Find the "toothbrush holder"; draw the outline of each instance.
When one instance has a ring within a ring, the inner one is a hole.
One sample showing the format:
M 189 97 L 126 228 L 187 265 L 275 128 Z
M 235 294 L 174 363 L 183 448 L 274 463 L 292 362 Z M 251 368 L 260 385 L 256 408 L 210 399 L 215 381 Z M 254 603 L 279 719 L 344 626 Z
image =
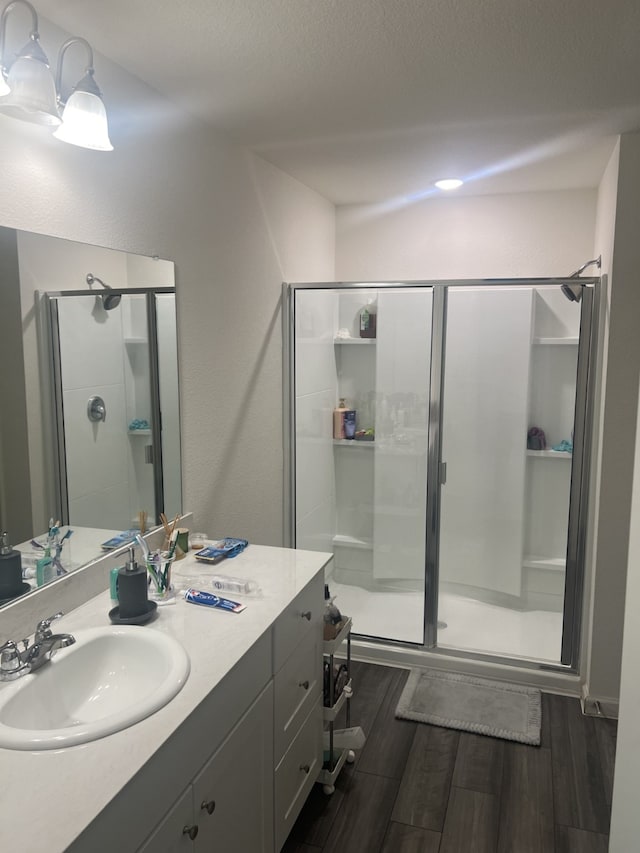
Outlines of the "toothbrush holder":
M 148 597 L 159 605 L 175 604 L 176 599 L 175 590 L 171 581 L 171 571 L 175 556 L 166 551 L 151 552 L 145 560 L 149 583 Z

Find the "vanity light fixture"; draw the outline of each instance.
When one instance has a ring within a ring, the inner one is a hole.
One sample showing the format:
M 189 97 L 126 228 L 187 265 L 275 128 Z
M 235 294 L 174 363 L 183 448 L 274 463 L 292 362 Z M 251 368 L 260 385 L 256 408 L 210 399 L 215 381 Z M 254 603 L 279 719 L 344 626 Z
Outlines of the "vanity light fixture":
M 48 60 L 39 42 L 38 19 L 35 9 L 27 0 L 13 0 L 4 8 L 0 21 L 0 112 L 12 117 L 55 128 L 54 136 L 65 142 L 94 150 L 109 151 L 113 149 L 108 133 L 107 116 L 101 93 L 94 79 L 93 51 L 87 40 L 77 37 L 69 38 L 60 48 L 55 81 L 50 69 Z M 7 60 L 5 46 L 8 15 L 19 5 L 26 6 L 31 13 L 32 23 L 29 41 L 10 64 Z M 62 97 L 62 74 L 64 57 L 68 48 L 75 44 L 81 44 L 87 52 L 88 62 L 84 76 L 73 88 L 66 99 Z
M 72 37 L 61 46 L 58 57 L 56 77 L 56 89 L 58 93 L 58 102 L 63 106 L 62 123 L 54 133 L 55 137 L 67 143 L 95 150 L 108 151 L 114 150 L 108 135 L 107 115 L 101 92 L 94 79 L 93 51 L 89 43 L 84 38 Z M 66 102 L 62 97 L 62 73 L 64 56 L 68 48 L 74 44 L 82 44 L 87 52 L 88 64 L 84 76 L 74 87 Z
M 43 125 L 56 126 L 61 122 L 57 107 L 55 85 L 47 58 L 39 42 L 38 23 L 37 13 L 28 0 L 14 0 L 4 8 L 0 21 L 0 62 L 2 66 L 0 92 L 5 96 L 0 99 L 0 112 L 19 119 Z M 29 40 L 9 66 L 6 61 L 5 47 L 7 20 L 10 13 L 20 5 L 26 6 L 32 16 L 32 25 Z
M 459 179 L 455 178 L 448 178 L 435 181 L 435 186 L 439 189 L 446 191 L 448 191 L 456 189 L 463 185 L 463 181 Z

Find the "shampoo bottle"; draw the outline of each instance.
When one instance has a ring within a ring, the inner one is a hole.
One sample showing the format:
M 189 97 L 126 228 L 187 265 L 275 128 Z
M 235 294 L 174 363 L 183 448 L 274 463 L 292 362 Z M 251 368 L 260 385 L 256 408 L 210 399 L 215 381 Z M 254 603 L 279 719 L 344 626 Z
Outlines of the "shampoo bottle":
M 361 338 L 376 338 L 377 312 L 377 307 L 375 299 L 369 299 L 366 305 L 360 310 L 359 317 L 359 333 Z
M 338 407 L 334 410 L 333 417 L 333 438 L 339 440 L 345 438 L 345 427 L 344 423 L 345 419 L 345 413 L 349 411 L 345 403 L 345 398 L 340 398 Z

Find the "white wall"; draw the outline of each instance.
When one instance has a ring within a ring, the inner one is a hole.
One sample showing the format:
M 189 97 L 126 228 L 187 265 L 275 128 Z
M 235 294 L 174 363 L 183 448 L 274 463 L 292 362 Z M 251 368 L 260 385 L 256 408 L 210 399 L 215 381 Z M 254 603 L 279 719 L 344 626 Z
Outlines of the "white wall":
M 640 681 L 638 674 L 640 667 L 640 620 L 636 617 L 640 606 L 640 434 L 636 437 L 635 450 L 635 464 L 629 466 L 633 472 L 633 487 L 628 555 L 628 572 L 626 588 L 626 617 L 624 623 L 624 637 L 619 714 L 609 849 L 610 853 L 626 853 L 637 849 L 640 830 L 640 817 L 637 794 L 640 781 L 638 758 L 640 754 L 640 728 L 638 724 L 638 709 L 640 705 Z
M 243 535 L 255 542 L 279 544 L 282 536 L 282 411 L 280 300 L 282 278 L 333 278 L 333 208 L 326 201 L 271 167 L 264 169 L 220 135 L 190 119 L 135 78 L 98 56 L 95 65 L 110 113 L 113 153 L 104 154 L 64 145 L 39 127 L 0 117 L 0 157 L 4 165 L 0 197 L 0 221 L 7 226 L 175 260 L 176 268 L 180 355 L 184 506 L 195 510 L 194 526 L 213 534 Z M 59 46 L 67 35 L 41 21 L 42 44 Z M 305 232 L 287 239 L 304 215 Z
M 611 211 L 612 194 L 610 184 L 616 172 L 615 160 L 610 165 L 610 182 L 601 189 L 602 223 L 599 233 L 606 263 L 610 273 L 610 292 L 605 323 L 608 327 L 608 344 L 605 378 L 605 404 L 601 436 L 602 447 L 596 544 L 595 549 L 596 571 L 593 588 L 592 641 L 588 675 L 588 694 L 605 704 L 618 697 L 630 525 L 630 507 L 633 482 L 633 462 L 640 367 L 640 336 L 637 331 L 640 314 L 640 245 L 637 228 L 640 217 L 640 134 L 624 134 L 620 140 L 615 218 Z M 611 254 L 611 224 L 614 220 L 615 227 Z
M 459 197 L 426 200 L 395 209 L 386 209 L 382 206 L 347 206 L 338 208 L 336 223 L 336 276 L 342 280 L 380 280 L 490 277 L 567 276 L 592 256 L 597 192 L 590 189 L 495 196 Z

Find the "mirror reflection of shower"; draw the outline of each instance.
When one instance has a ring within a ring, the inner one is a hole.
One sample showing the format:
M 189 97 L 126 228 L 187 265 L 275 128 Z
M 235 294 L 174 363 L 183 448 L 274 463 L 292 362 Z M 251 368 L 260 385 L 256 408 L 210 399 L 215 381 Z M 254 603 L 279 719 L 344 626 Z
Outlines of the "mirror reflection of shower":
M 103 294 L 72 291 L 47 294 L 55 406 L 57 430 L 57 476 L 56 517 L 69 524 L 92 528 L 98 518 L 101 527 L 117 530 L 129 529 L 142 510 L 155 524 L 161 511 L 177 511 L 181 503 L 179 467 L 179 411 L 177 393 L 177 342 L 175 332 L 175 292 L 168 288 L 145 289 L 125 288 L 114 294 L 108 286 Z M 96 297 L 105 299 L 104 307 L 96 307 Z M 104 283 L 91 274 L 89 284 Z
M 86 282 L 92 290 L 92 285 L 96 282 L 106 289 L 108 293 L 100 293 L 97 298 L 101 301 L 102 306 L 106 312 L 107 311 L 111 310 L 119 305 L 121 300 L 121 294 L 110 292 L 113 289 L 101 279 L 89 272 L 86 277 Z

